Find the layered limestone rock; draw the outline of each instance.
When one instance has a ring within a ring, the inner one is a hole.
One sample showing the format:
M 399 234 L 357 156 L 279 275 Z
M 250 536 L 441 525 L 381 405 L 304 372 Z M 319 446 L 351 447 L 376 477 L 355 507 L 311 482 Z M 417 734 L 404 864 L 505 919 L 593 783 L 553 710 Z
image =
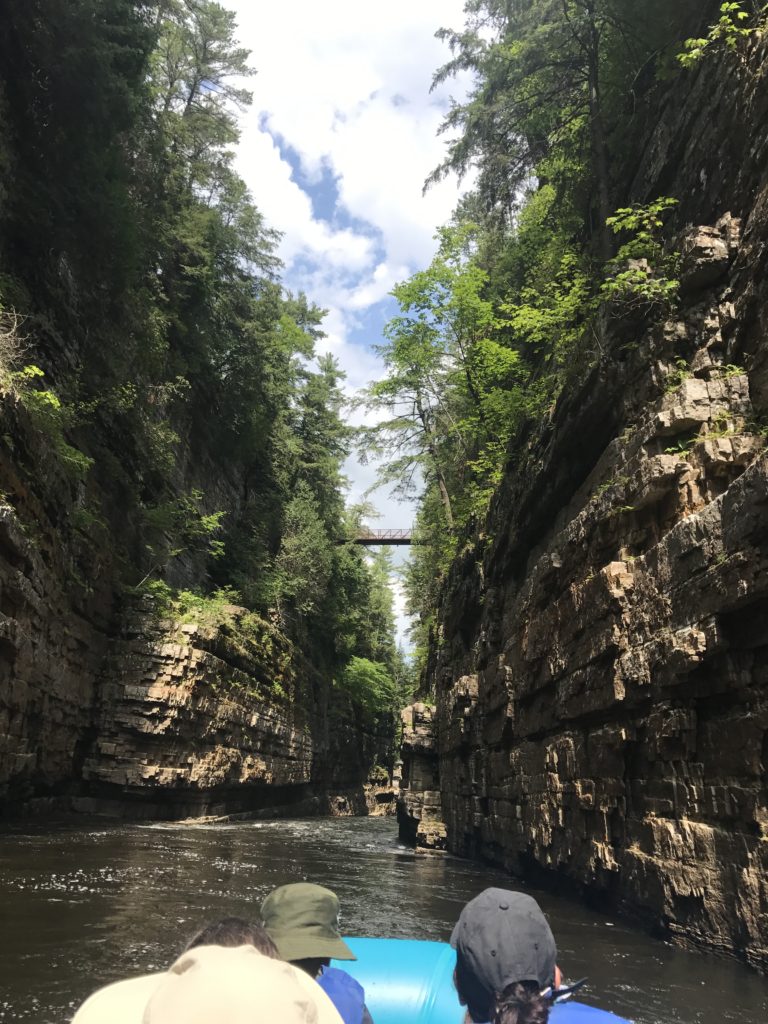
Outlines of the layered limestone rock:
M 152 627 L 146 614 L 139 614 L 112 647 L 101 687 L 94 725 L 95 740 L 81 772 L 90 795 L 75 802 L 78 809 L 123 810 L 128 802 L 135 802 L 137 814 L 149 816 L 211 816 L 242 813 L 367 813 L 366 782 L 370 768 L 390 740 L 386 728 L 377 734 L 374 721 L 366 728 L 342 698 L 329 699 L 328 688 L 309 666 L 302 664 L 281 633 L 242 610 L 231 606 L 225 624 L 163 623 Z
M 0 406 L 4 445 L 14 437 L 14 459 L 0 458 L 0 807 L 47 807 L 70 792 L 70 784 L 79 774 L 89 741 L 89 727 L 97 677 L 105 653 L 112 620 L 113 597 L 110 584 L 111 552 L 107 545 L 93 544 L 72 528 L 70 512 L 74 503 L 74 487 L 18 405 L 8 398 Z M 31 489 L 24 468 L 34 463 L 47 483 L 44 496 Z M 13 508 L 5 495 L 14 495 Z
M 0 815 L 75 810 L 139 817 L 217 816 L 224 814 L 394 813 L 394 793 L 387 779 L 368 779 L 373 767 L 391 756 L 392 723 L 362 720 L 347 701 L 334 693 L 329 679 L 302 661 L 280 632 L 248 615 L 248 629 L 241 628 L 242 610 L 230 608 L 221 624 L 159 622 L 151 606 L 131 607 L 120 596 L 109 533 L 77 515 L 82 496 L 19 405 L 7 398 L 2 409 L 5 440 L 14 437 L 14 457 L 0 459 Z
M 660 322 L 614 313 L 606 329 L 605 354 L 582 381 L 565 390 L 545 424 L 527 440 L 517 467 L 509 469 L 481 537 L 456 561 L 444 592 L 429 682 L 436 701 L 436 740 L 442 815 L 451 851 L 483 858 L 519 874 L 585 891 L 682 941 L 734 953 L 755 965 L 768 968 L 768 465 L 768 166 L 765 136 L 735 139 L 732 126 L 752 122 L 766 106 L 763 53 L 755 52 L 750 70 L 704 66 L 686 94 L 672 98 L 648 145 L 632 194 L 641 202 L 660 193 L 680 197 L 681 251 L 681 303 L 676 313 Z
M 423 850 L 444 850 L 446 846 L 446 830 L 442 818 L 441 797 L 439 787 L 438 757 L 435 739 L 435 707 L 422 703 L 416 703 L 402 710 L 402 726 L 401 755 L 403 759 L 403 771 L 397 803 L 397 811 L 400 839 Z

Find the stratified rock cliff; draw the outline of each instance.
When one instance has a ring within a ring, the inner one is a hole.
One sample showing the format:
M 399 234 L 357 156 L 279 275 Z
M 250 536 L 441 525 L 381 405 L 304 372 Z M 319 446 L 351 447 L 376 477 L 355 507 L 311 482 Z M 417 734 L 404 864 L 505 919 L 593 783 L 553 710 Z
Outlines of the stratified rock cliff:
M 680 199 L 676 245 L 683 254 L 680 308 L 661 324 L 612 317 L 607 325 L 605 355 L 578 387 L 568 388 L 507 474 L 481 537 L 456 561 L 444 591 L 438 636 L 430 661 L 429 685 L 437 705 L 437 745 L 442 811 L 451 851 L 483 858 L 517 873 L 588 892 L 678 939 L 737 954 L 756 966 L 768 967 L 768 465 L 768 153 L 765 47 L 744 63 L 707 61 L 663 106 L 627 198 L 644 203 L 661 194 Z
M 327 681 L 301 658 L 281 633 L 242 609 L 230 607 L 227 621 L 220 624 L 154 623 L 144 612 L 129 616 L 122 635 L 113 642 L 101 676 L 94 718 L 94 740 L 82 768 L 85 796 L 74 800 L 75 808 L 156 817 L 243 814 L 368 813 L 367 782 L 372 766 L 385 756 L 391 736 L 385 725 L 378 732 L 374 720 L 366 728 L 344 697 L 330 693 Z
M 400 838 L 405 842 L 410 843 L 423 850 L 444 850 L 446 845 L 446 831 L 442 816 L 438 762 L 434 736 L 435 708 L 419 702 L 404 709 L 402 713 L 403 731 L 401 741 L 401 755 L 403 759 L 403 772 L 397 804 L 397 812 Z
M 81 526 L 72 487 L 54 458 L 46 458 L 45 439 L 10 398 L 3 409 L 5 428 L 14 439 L 14 458 L 0 462 L 0 814 L 77 810 L 126 816 L 178 818 L 193 815 L 243 814 L 380 813 L 390 809 L 391 791 L 369 785 L 370 771 L 391 756 L 392 721 L 363 720 L 347 699 L 333 690 L 330 678 L 307 663 L 278 629 L 239 608 L 228 608 L 221 622 L 201 623 L 162 620 L 148 600 L 127 599 L 115 572 L 113 547 L 107 529 Z M 3 500 L 4 492 L 14 496 L 14 506 Z

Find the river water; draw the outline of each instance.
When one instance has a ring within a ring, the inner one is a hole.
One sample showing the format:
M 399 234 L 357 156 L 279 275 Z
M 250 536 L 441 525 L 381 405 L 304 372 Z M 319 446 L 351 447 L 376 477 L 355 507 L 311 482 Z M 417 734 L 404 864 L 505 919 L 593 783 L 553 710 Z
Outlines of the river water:
M 505 875 L 459 859 L 418 856 L 398 843 L 393 819 L 344 818 L 189 826 L 177 825 L 64 826 L 56 830 L 28 825 L 5 830 L 0 837 L 0 1022 L 23 1021 L 38 1024 L 64 1024 L 88 992 L 108 981 L 166 967 L 200 925 L 227 914 L 255 918 L 262 899 L 275 885 L 310 879 L 335 889 L 342 900 L 343 930 L 351 935 L 447 939 L 464 902 L 490 884 L 513 885 Z M 560 963 L 570 979 L 589 975 L 590 983 L 583 999 L 645 1024 L 723 1024 L 764 1024 L 768 1019 L 768 982 L 735 962 L 676 949 L 572 902 L 529 890 L 542 903 L 557 939 Z

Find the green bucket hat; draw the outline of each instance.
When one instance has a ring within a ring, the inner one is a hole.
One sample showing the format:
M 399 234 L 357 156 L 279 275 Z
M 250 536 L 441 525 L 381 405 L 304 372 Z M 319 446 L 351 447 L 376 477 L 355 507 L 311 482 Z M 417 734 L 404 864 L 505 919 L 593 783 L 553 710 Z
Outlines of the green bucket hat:
M 315 884 L 301 882 L 281 886 L 268 895 L 262 903 L 261 914 L 264 927 L 275 944 L 282 959 L 288 962 L 312 958 L 328 958 L 340 960 L 356 960 L 355 956 L 342 939 L 339 930 L 339 899 L 331 890 Z

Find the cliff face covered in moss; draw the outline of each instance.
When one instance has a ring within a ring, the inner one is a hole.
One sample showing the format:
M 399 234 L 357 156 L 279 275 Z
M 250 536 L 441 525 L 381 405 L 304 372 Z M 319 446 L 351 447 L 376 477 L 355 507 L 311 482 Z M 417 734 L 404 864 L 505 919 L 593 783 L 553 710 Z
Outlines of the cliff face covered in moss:
M 435 708 L 432 744 L 422 735 L 418 754 L 437 766 L 423 810 L 416 785 L 400 809 L 414 833 L 420 816 L 443 817 L 450 851 L 481 857 L 521 875 L 584 892 L 676 939 L 736 954 L 758 967 L 768 968 L 768 832 L 768 466 L 765 430 L 768 415 L 768 152 L 765 41 L 758 37 L 739 59 L 707 60 L 650 112 L 640 159 L 628 174 L 627 202 L 643 204 L 660 195 L 678 198 L 669 242 L 679 254 L 679 304 L 661 318 L 636 317 L 607 306 L 603 351 L 522 441 L 494 499 L 482 533 L 455 560 L 443 588 L 426 673 Z

